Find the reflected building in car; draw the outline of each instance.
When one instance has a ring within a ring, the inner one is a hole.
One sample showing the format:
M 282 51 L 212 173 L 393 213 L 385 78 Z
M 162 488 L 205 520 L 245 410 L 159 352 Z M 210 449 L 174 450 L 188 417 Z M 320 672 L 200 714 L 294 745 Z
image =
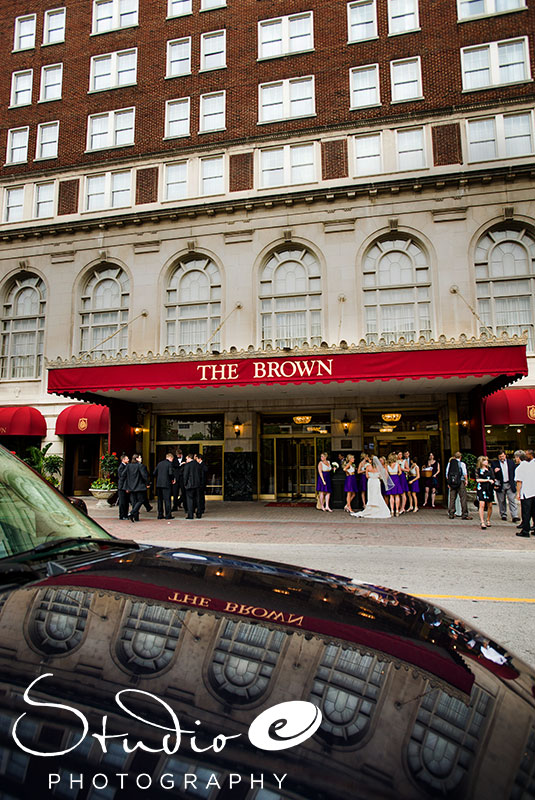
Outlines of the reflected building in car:
M 535 767 L 533 675 L 502 649 L 439 610 L 407 595 L 318 573 L 286 575 L 274 566 L 222 561 L 218 565 L 198 566 L 202 556 L 166 552 L 132 555 L 85 572 L 54 577 L 8 595 L 1 612 L 0 775 L 8 796 L 24 797 L 24 787 L 45 785 L 49 772 L 61 776 L 50 797 L 93 798 L 88 781 L 96 774 L 107 776 L 107 797 L 123 797 L 117 773 L 126 773 L 124 789 L 137 798 L 135 778 L 148 773 L 155 782 L 163 775 L 173 774 L 179 796 L 228 797 L 230 775 L 243 779 L 235 796 L 268 800 L 353 797 L 357 787 L 361 798 L 502 797 L 523 798 Z M 138 717 L 169 725 L 169 717 L 155 698 L 165 701 L 179 717 L 182 729 L 198 730 L 197 745 L 207 752 L 194 753 L 185 734 L 178 753 L 124 752 L 121 739 L 109 741 L 106 754 L 89 735 L 74 749 L 82 734 L 79 718 L 43 704 L 61 702 L 84 713 L 92 733 L 102 729 L 102 715 L 108 714 L 107 733 L 124 733 L 161 751 L 162 732 L 123 714 L 114 699 L 117 692 L 127 689 L 142 692 L 124 701 Z M 248 727 L 266 708 L 296 699 L 311 702 L 323 713 L 317 733 L 297 747 L 277 752 L 261 751 L 247 742 Z M 59 759 L 32 758 L 15 745 L 9 734 L 22 709 L 29 712 L 17 732 L 28 749 L 68 752 Z M 22 691 L 39 675 L 46 675 L 30 694 L 43 705 L 36 710 L 22 703 Z M 218 754 L 209 747 L 217 734 L 233 737 Z M 84 773 L 84 789 L 67 790 L 69 779 Z M 197 790 L 183 788 L 184 775 L 197 775 Z M 272 776 L 287 776 L 280 787 Z M 263 774 L 264 785 L 249 782 Z M 182 591 L 166 588 L 180 583 Z
M 431 449 L 441 462 L 458 449 L 475 451 L 533 445 L 535 394 L 533 378 L 535 249 L 533 194 L 533 9 L 527 1 L 408 0 L 399 14 L 396 3 L 359 0 L 327 4 L 314 0 L 296 12 L 291 3 L 172 0 L 157 5 L 146 0 L 94 0 L 83 7 L 69 0 L 57 9 L 41 0 L 26 14 L 7 6 L 0 11 L 0 36 L 7 58 L 0 95 L 5 123 L 0 140 L 0 285 L 2 316 L 0 371 L 0 441 L 16 451 L 50 440 L 66 459 L 66 491 L 86 494 L 103 450 L 143 450 L 146 463 L 157 460 L 169 445 L 201 451 L 210 467 L 208 494 L 229 499 L 306 497 L 314 494 L 315 467 L 320 451 L 385 453 L 408 448 L 421 463 Z

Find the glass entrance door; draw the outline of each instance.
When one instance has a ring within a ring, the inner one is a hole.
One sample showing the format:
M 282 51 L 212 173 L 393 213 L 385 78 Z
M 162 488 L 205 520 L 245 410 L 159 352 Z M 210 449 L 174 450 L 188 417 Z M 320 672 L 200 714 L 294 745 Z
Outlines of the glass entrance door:
M 182 450 L 184 458 L 189 452 L 202 454 L 203 462 L 208 466 L 206 492 L 206 496 L 221 499 L 223 495 L 223 444 L 206 444 L 200 441 L 186 441 L 182 442 L 178 442 L 167 445 L 157 444 L 156 449 L 156 463 L 164 458 L 167 451 L 175 452 L 178 448 Z
M 275 485 L 276 496 L 296 498 L 314 496 L 315 492 L 316 456 L 316 437 L 300 438 L 275 438 L 275 474 L 276 478 Z

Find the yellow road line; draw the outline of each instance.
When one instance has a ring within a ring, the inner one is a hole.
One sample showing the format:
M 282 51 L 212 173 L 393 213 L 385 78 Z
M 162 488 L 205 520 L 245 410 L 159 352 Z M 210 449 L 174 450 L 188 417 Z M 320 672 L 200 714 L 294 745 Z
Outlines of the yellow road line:
M 453 599 L 479 601 L 504 602 L 529 603 L 535 603 L 535 598 L 525 598 L 505 597 L 483 596 L 450 595 L 420 594 L 414 594 L 415 597 L 430 599 Z

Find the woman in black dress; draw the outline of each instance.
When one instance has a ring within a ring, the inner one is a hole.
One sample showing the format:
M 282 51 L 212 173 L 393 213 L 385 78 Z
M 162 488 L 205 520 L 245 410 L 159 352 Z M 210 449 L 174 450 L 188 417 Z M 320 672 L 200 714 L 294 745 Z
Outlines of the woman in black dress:
M 494 480 L 489 465 L 489 459 L 485 456 L 480 456 L 477 461 L 476 468 L 476 494 L 479 505 L 479 515 L 481 523 L 481 529 L 485 529 L 491 526 L 490 521 L 492 513 L 492 506 L 494 498 Z M 486 512 L 486 525 L 485 522 L 485 510 Z

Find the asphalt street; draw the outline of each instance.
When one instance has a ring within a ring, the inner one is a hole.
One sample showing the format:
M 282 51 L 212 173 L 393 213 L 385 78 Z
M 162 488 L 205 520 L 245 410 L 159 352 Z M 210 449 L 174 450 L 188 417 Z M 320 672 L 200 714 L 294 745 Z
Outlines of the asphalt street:
M 481 630 L 535 667 L 535 536 L 525 539 L 515 536 L 516 528 L 510 521 L 502 522 L 496 514 L 491 529 L 481 532 L 477 518 L 469 521 L 449 520 L 443 509 L 427 510 L 384 521 L 355 519 L 340 511 L 327 515 L 307 507 L 275 507 L 270 504 L 209 502 L 203 519 L 186 521 L 180 511 L 172 521 L 156 520 L 155 510 L 142 516 L 141 522 L 133 524 L 117 520 L 117 509 L 99 509 L 89 500 L 89 513 L 114 535 L 166 546 L 196 548 L 268 559 L 320 569 L 424 596 L 437 605 L 447 609 Z

